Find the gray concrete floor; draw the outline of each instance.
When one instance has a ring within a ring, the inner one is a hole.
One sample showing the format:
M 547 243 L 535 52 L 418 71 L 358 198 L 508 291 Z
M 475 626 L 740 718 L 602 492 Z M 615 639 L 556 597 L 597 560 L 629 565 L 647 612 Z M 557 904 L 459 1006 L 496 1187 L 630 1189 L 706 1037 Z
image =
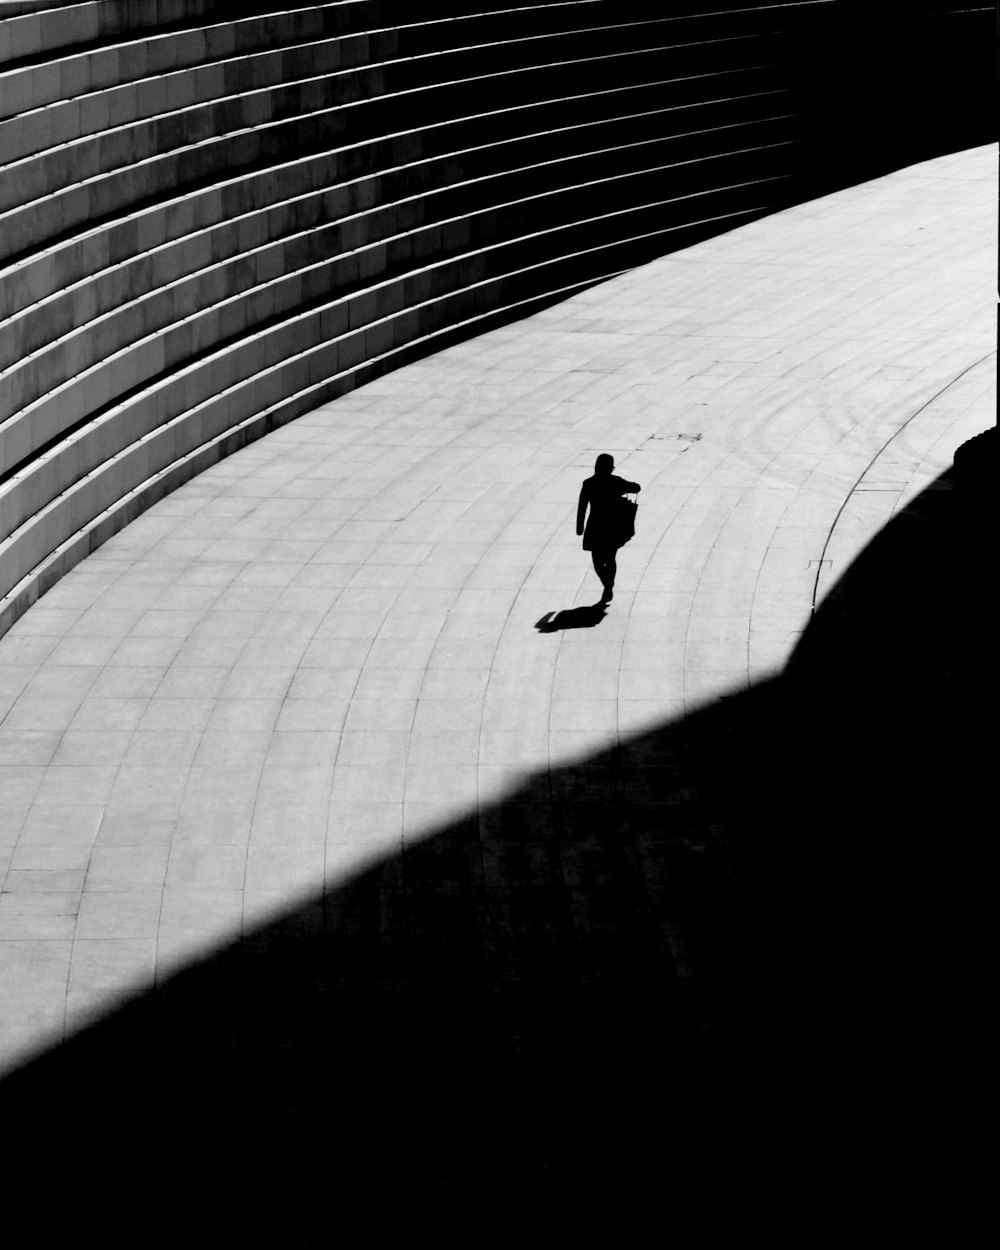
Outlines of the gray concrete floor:
M 631 272 L 539 314 L 405 368 L 303 418 L 216 466 L 152 509 L 65 577 L 0 642 L 0 1052 L 8 1069 L 297 903 L 422 844 L 447 823 L 490 813 L 498 799 L 534 785 L 530 801 L 555 812 L 587 801 L 594 778 L 573 780 L 572 765 L 779 673 L 822 597 L 881 528 L 950 465 L 955 447 L 994 422 L 995 149 L 951 155 L 771 217 Z M 595 603 L 601 590 L 573 531 L 578 486 L 603 451 L 642 486 L 636 537 L 622 552 L 614 601 L 597 625 L 578 629 L 560 612 Z M 610 783 L 635 811 L 646 802 L 641 771 L 624 760 Z M 463 890 L 445 871 L 433 888 Z

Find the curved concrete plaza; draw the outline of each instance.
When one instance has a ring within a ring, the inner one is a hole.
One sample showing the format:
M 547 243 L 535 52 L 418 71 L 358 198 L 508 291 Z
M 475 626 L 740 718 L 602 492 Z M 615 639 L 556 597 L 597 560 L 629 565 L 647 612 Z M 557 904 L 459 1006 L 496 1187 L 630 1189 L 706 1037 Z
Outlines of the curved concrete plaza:
M 4 886 L 0 906 L 5 1063 L 74 1031 L 96 1012 L 296 899 L 491 803 L 528 776 L 574 760 L 780 670 L 821 595 L 893 514 L 949 465 L 955 448 L 993 420 L 994 149 L 947 156 L 777 215 L 623 275 L 529 318 L 405 368 L 301 419 L 211 469 L 142 516 L 62 580 L 0 642 Z M 596 629 L 545 629 L 559 613 L 596 602 L 601 588 L 573 531 L 577 490 L 601 450 L 642 487 L 637 536 L 622 553 L 615 600 Z
M 640 747 L 648 730 L 696 716 L 719 697 L 754 689 L 781 671 L 823 597 L 881 530 L 950 467 L 956 447 L 995 421 L 995 148 L 954 153 L 762 220 L 612 279 L 539 313 L 399 370 L 302 418 L 224 461 L 161 501 L 63 578 L 0 640 L 0 989 L 3 1062 L 8 1071 L 181 970 L 366 872 L 395 870 L 399 898 L 450 897 L 458 912 L 494 895 L 542 902 L 505 911 L 508 925 L 540 926 L 539 950 L 582 939 L 602 919 L 568 908 L 566 933 L 541 913 L 550 887 L 581 897 L 607 866 L 562 847 L 555 870 L 541 834 L 514 865 L 492 820 L 512 800 L 525 820 L 567 828 L 592 813 L 653 826 L 665 813 Z M 598 582 L 573 530 L 577 493 L 600 451 L 614 454 L 618 473 L 642 483 L 636 538 L 621 552 L 614 599 L 601 619 Z M 459 867 L 433 853 L 435 833 L 469 827 L 479 861 Z

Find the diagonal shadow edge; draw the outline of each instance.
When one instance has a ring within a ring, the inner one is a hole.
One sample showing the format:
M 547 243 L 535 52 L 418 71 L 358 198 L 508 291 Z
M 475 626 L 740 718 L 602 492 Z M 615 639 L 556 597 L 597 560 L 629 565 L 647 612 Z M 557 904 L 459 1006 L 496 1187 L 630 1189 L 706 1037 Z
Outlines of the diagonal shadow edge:
M 987 885 L 983 824 L 988 748 L 976 715 L 994 688 L 984 569 L 989 546 L 983 439 L 876 536 L 821 604 L 783 674 L 574 764 L 530 779 L 508 799 L 454 824 L 194 964 L 20 1070 L 0 1084 L 6 1136 L 19 1147 L 8 1173 L 12 1193 L 60 1195 L 53 1228 L 111 1187 L 124 1241 L 127 1221 L 157 1211 L 149 1236 L 198 1224 L 252 1236 L 272 1221 L 284 1244 L 324 1244 L 331 1227 L 392 1205 L 405 1218 L 492 1208 L 582 1215 L 654 1205 L 680 1230 L 762 1218 L 772 1227 L 867 1219 L 974 1227 L 980 1161 L 974 1133 L 986 1070 Z

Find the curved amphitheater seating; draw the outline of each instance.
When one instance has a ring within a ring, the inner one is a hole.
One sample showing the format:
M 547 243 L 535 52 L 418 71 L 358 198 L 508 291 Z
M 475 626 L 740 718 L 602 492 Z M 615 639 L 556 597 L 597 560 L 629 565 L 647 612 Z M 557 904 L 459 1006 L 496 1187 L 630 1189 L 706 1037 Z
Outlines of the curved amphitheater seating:
M 599 0 L 421 4 L 351 0 L 269 12 L 270 4 L 193 0 L 48 5 L 21 0 L 1 11 L 0 56 L 0 633 L 67 569 L 162 494 L 245 442 L 414 356 L 792 201 L 799 138 L 792 81 L 797 23 L 814 8 L 808 0 L 777 6 L 672 6 L 670 17 L 647 19 L 643 6 Z

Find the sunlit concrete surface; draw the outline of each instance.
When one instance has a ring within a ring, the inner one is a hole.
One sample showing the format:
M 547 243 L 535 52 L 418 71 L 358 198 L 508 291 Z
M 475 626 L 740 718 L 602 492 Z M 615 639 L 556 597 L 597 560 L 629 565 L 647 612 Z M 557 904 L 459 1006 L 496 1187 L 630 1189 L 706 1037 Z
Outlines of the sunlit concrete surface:
M 96 1014 L 297 899 L 489 802 L 521 781 L 779 670 L 824 592 L 890 517 L 948 466 L 957 445 L 994 422 L 995 149 L 945 157 L 774 216 L 626 274 L 536 315 L 394 373 L 303 418 L 219 464 L 146 513 L 65 577 L 0 640 L 0 1025 L 5 1066 L 71 1034 Z M 596 602 L 601 589 L 573 530 L 578 485 L 603 450 L 642 488 L 636 538 L 621 554 L 614 602 L 596 627 L 560 629 L 559 612 Z

